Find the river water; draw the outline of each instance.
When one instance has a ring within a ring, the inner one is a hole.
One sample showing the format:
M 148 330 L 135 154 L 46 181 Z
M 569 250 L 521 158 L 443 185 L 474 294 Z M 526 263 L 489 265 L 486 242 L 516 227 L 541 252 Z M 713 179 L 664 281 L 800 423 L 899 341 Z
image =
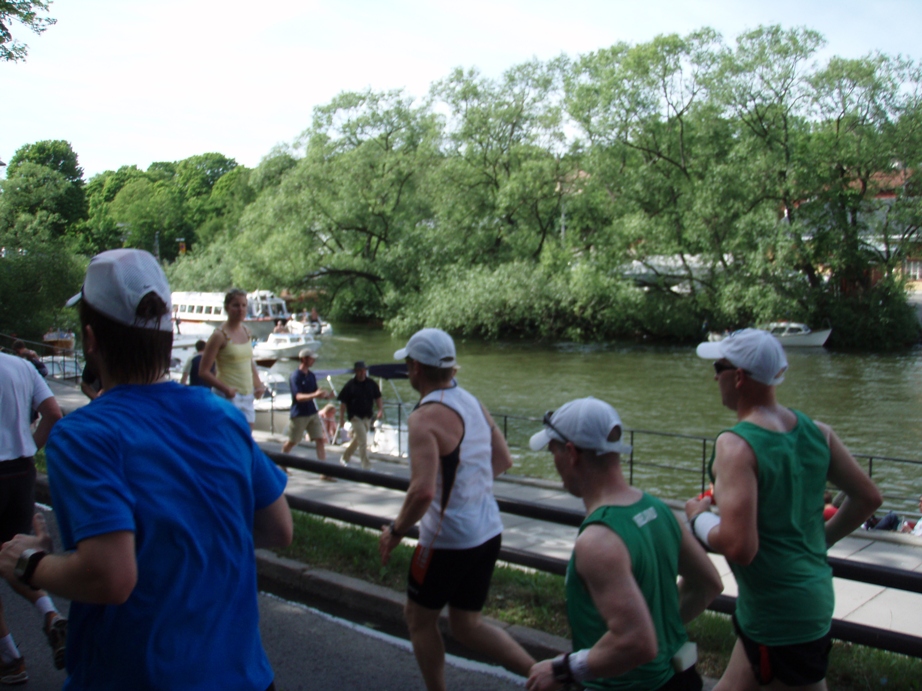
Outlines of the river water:
M 696 357 L 694 348 L 612 344 L 593 345 L 458 341 L 459 383 L 476 395 L 503 425 L 502 415 L 513 416 L 505 422 L 516 462 L 515 473 L 544 478 L 556 478 L 549 454 L 528 451 L 526 438 L 540 427 L 540 416 L 570 399 L 590 395 L 606 400 L 618 409 L 626 428 L 634 430 L 634 483 L 648 491 L 669 498 L 683 498 L 700 491 L 702 455 L 709 455 L 711 446 L 696 439 L 662 437 L 637 433 L 642 430 L 710 438 L 735 422 L 735 414 L 721 406 L 711 363 Z M 832 425 L 849 448 L 858 455 L 922 460 L 922 348 L 898 355 L 859 355 L 812 349 L 788 349 L 789 371 L 777 392 L 780 402 Z M 350 367 L 359 358 L 370 364 L 393 362 L 393 353 L 406 343 L 377 328 L 335 324 L 333 337 L 324 337 L 316 370 Z M 887 506 L 908 512 L 917 511 L 918 496 L 922 490 L 922 465 L 901 464 L 874 458 L 872 475 L 885 492 Z M 419 398 L 405 381 L 395 383 L 403 402 L 412 405 Z M 274 370 L 289 373 L 297 364 L 287 360 L 276 364 Z M 397 398 L 387 382 L 382 387 L 385 400 Z M 396 423 L 396 408 L 388 407 L 388 419 Z M 333 383 L 340 387 L 347 378 L 338 376 Z

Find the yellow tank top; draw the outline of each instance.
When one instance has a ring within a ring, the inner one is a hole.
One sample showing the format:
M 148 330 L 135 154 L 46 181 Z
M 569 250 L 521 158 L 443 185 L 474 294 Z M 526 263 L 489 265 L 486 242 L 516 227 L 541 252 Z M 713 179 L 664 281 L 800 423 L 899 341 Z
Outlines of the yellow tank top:
M 224 383 L 237 389 L 238 393 L 245 395 L 252 393 L 254 389 L 251 360 L 253 356 L 251 343 L 234 343 L 229 341 L 219 350 L 216 357 L 217 369 L 217 377 Z

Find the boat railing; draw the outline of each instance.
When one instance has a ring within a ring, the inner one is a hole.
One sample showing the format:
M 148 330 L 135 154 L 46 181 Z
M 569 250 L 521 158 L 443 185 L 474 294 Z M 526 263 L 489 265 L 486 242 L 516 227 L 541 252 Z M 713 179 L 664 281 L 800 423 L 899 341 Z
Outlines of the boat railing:
M 688 488 L 703 492 L 709 487 L 708 464 L 713 451 L 714 438 L 700 435 L 639 429 L 626 429 L 627 440 L 632 446 L 632 452 L 622 459 L 629 482 L 633 485 L 638 481 L 643 482 L 660 470 L 688 477 Z M 890 480 L 888 472 L 898 467 L 910 470 L 909 476 L 918 477 L 918 469 L 922 468 L 922 460 L 853 452 L 853 456 L 865 467 L 870 478 L 885 481 L 883 512 L 894 510 L 903 515 L 918 516 L 919 488 L 910 483 Z M 499 413 L 492 414 L 514 452 L 528 448 L 528 439 L 541 425 L 541 418 Z M 413 408 L 400 401 L 384 401 L 387 420 L 393 422 L 394 415 L 400 428 Z M 400 448 L 401 456 L 407 451 Z

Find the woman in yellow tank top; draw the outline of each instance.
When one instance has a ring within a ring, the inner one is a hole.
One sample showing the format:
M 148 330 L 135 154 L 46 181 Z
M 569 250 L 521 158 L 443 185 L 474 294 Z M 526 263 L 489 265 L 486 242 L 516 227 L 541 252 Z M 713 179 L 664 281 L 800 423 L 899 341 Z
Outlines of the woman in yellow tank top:
M 254 399 L 261 397 L 265 390 L 259 378 L 253 359 L 250 333 L 243 323 L 247 313 L 247 294 L 239 289 L 233 289 L 226 294 L 224 303 L 227 319 L 209 338 L 202 354 L 199 369 L 201 379 L 217 393 L 227 398 L 243 413 L 252 429 L 255 422 Z M 217 373 L 212 375 L 211 368 L 213 363 L 217 363 Z

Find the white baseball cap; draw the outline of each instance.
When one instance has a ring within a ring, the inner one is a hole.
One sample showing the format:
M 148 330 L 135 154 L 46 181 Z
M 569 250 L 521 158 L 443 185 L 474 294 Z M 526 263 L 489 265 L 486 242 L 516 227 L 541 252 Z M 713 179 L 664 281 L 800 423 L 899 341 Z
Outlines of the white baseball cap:
M 609 404 L 593 397 L 588 397 L 568 402 L 552 413 L 545 414 L 544 428 L 530 438 L 530 448 L 535 451 L 541 450 L 553 439 L 564 443 L 571 442 L 579 449 L 594 450 L 597 454 L 612 453 L 631 453 L 632 446 L 621 441 L 622 423 L 616 410 Z
M 82 290 L 67 301 L 66 306 L 73 306 L 82 299 L 98 312 L 123 325 L 163 331 L 172 331 L 171 291 L 165 275 L 157 260 L 148 252 L 136 249 L 117 249 L 103 252 L 93 257 L 88 267 Z M 143 297 L 153 291 L 166 305 L 168 311 L 159 319 L 144 321 L 137 318 L 137 308 Z
M 317 359 L 317 352 L 309 348 L 305 348 L 300 350 L 298 355 L 299 359 L 310 358 Z
M 753 380 L 772 387 L 783 382 L 785 372 L 788 366 L 783 347 L 778 339 L 768 332 L 763 330 L 748 328 L 734 332 L 722 340 L 714 342 L 705 342 L 697 345 L 696 354 L 703 359 L 717 360 L 722 358 L 727 360 L 734 366 L 747 372 Z
M 456 366 L 456 353 L 454 343 L 450 335 L 440 329 L 432 328 L 425 328 L 415 333 L 410 339 L 405 347 L 396 351 L 394 355 L 394 360 L 402 360 L 408 357 L 425 365 L 441 368 L 450 368 Z

